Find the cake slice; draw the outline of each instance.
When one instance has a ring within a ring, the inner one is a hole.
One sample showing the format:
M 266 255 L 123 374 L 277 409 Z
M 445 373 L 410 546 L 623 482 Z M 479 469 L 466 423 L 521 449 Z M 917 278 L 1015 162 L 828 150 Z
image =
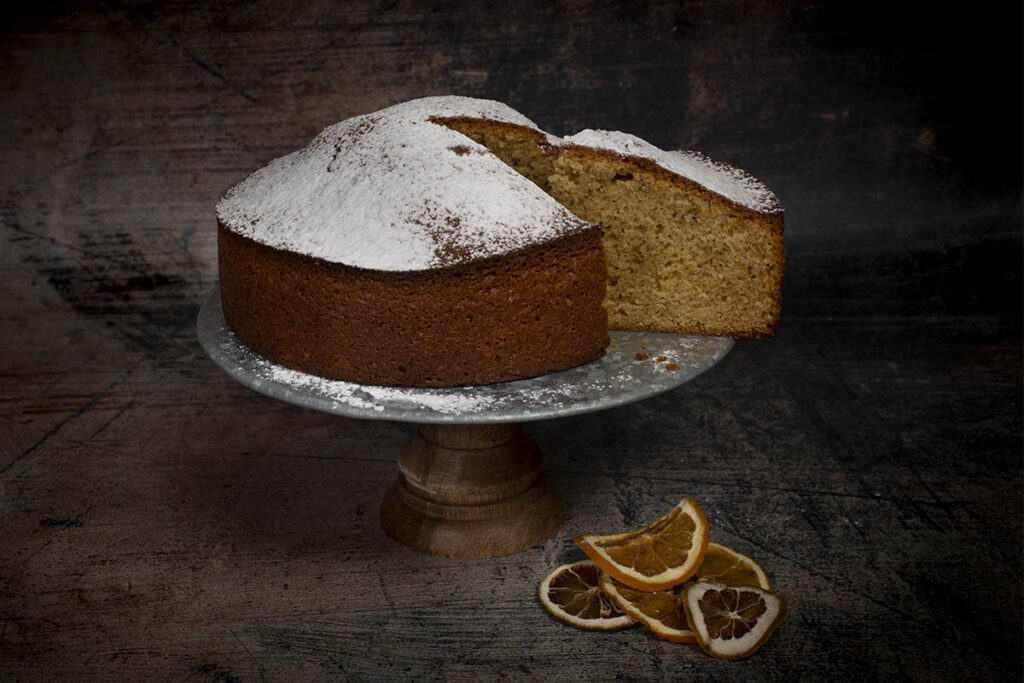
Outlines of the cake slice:
M 611 329 L 759 338 L 773 336 L 780 314 L 785 259 L 783 208 L 774 194 L 763 184 L 745 172 L 696 152 L 664 151 L 639 138 L 622 132 L 587 130 L 563 139 L 537 135 L 524 138 L 516 129 L 469 119 L 444 119 L 439 121 L 478 141 L 557 200 L 580 219 L 601 225 L 608 274 L 605 304 Z
M 551 194 L 579 218 L 602 225 L 608 272 L 606 305 L 611 329 L 656 331 L 740 337 L 767 337 L 773 335 L 779 317 L 785 257 L 782 206 L 768 188 L 742 171 L 693 152 L 665 152 L 628 133 L 587 130 L 565 139 L 549 180 Z

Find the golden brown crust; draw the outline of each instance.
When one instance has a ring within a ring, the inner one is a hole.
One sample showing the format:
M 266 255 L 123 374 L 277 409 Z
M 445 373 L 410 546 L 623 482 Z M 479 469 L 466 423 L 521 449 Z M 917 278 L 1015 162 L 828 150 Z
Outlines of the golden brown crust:
M 315 375 L 377 385 L 434 386 L 481 384 L 532 377 L 579 365 L 601 357 L 608 342 L 606 316 L 603 304 L 605 269 L 599 234 L 595 229 L 503 257 L 434 271 L 390 273 L 363 270 L 274 249 L 220 227 L 218 232 L 221 293 L 226 322 L 244 344 L 271 360 Z

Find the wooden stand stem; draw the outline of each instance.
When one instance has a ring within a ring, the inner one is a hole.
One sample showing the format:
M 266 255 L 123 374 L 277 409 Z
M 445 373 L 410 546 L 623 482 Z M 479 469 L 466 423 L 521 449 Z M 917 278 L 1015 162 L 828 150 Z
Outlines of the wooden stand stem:
M 561 525 L 563 513 L 562 504 L 556 492 L 543 476 L 541 451 L 518 424 L 472 425 L 424 425 L 399 455 L 399 478 L 385 496 L 381 509 L 381 522 L 386 532 L 401 543 L 427 554 L 450 557 L 489 557 L 514 553 L 530 547 L 551 537 Z

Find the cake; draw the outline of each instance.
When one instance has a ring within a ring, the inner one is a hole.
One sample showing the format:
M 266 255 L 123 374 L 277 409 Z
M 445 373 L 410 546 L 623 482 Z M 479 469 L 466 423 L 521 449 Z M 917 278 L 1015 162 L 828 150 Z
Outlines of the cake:
M 436 97 L 410 101 L 328 127 L 305 148 L 271 162 L 228 191 L 217 206 L 221 296 L 226 323 L 243 343 L 274 362 L 317 375 L 369 384 L 415 386 L 474 385 L 532 377 L 586 363 L 602 356 L 610 328 L 738 336 L 770 336 L 778 319 L 783 262 L 781 207 L 767 188 L 741 172 L 693 154 L 663 152 L 635 137 L 589 130 L 563 140 L 547 134 L 528 119 L 502 103 L 461 97 Z
M 226 193 L 217 208 L 221 296 L 226 323 L 243 343 L 272 361 L 320 376 L 381 385 L 436 386 L 483 384 L 536 376 L 586 363 L 601 356 L 608 341 L 604 296 L 605 269 L 599 228 L 574 216 L 540 188 L 469 137 L 435 121 L 445 118 L 478 122 L 476 128 L 548 145 L 549 138 L 527 119 L 501 103 L 446 96 L 412 101 L 330 126 L 303 149 L 268 163 Z

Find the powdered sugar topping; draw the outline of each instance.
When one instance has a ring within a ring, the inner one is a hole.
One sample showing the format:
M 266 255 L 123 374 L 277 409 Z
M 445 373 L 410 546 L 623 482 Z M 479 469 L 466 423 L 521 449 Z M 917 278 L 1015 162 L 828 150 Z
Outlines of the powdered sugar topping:
M 769 188 L 746 172 L 723 163 L 715 161 L 698 152 L 688 151 L 665 151 L 636 136 L 618 131 L 594 130 L 588 129 L 563 139 L 566 143 L 608 150 L 624 155 L 638 157 L 652 161 L 671 172 L 691 180 L 720 195 L 740 205 L 761 213 L 772 214 L 780 213 L 784 210 L 778 199 Z
M 327 128 L 306 147 L 269 163 L 227 192 L 216 208 L 219 221 L 229 229 L 268 246 L 360 268 L 383 271 L 415 271 L 465 263 L 543 243 L 588 227 L 535 185 L 470 138 L 430 120 L 434 117 L 474 117 L 538 129 L 529 119 L 499 102 L 460 97 L 431 97 L 407 102 L 370 114 L 355 117 Z

